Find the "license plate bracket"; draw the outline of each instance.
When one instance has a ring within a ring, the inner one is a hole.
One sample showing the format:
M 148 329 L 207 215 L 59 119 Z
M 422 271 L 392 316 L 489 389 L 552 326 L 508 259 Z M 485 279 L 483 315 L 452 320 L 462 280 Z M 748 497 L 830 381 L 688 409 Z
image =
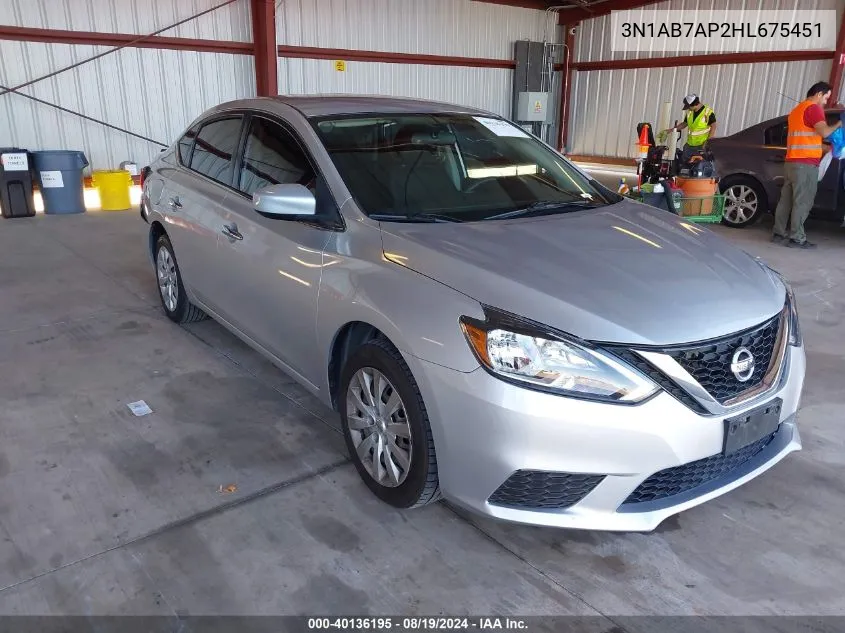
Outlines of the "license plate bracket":
M 782 405 L 782 400 L 776 399 L 741 415 L 724 420 L 724 426 L 723 455 L 729 455 L 743 448 L 776 432 L 780 424 Z

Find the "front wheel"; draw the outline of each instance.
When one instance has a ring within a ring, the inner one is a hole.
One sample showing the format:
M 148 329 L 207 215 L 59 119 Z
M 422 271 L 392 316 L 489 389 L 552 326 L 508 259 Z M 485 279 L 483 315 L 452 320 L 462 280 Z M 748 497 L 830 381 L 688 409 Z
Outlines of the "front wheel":
M 353 352 L 343 368 L 340 384 L 342 397 L 340 411 L 343 432 L 347 446 L 360 477 L 374 494 L 383 501 L 395 507 L 404 508 L 420 507 L 440 498 L 435 448 L 427 413 L 418 386 L 402 356 L 387 340 L 381 338 L 367 342 Z
M 765 192 L 759 182 L 750 177 L 738 175 L 727 177 L 720 181 L 720 191 L 725 197 L 725 205 L 722 223 L 727 226 L 734 228 L 743 228 L 754 223 L 769 210 Z
M 170 240 L 166 235 L 161 235 L 156 244 L 155 259 L 156 273 L 160 298 L 165 314 L 173 321 L 177 323 L 187 323 L 199 321 L 206 318 L 206 314 L 190 302 L 185 291 L 181 275 Z

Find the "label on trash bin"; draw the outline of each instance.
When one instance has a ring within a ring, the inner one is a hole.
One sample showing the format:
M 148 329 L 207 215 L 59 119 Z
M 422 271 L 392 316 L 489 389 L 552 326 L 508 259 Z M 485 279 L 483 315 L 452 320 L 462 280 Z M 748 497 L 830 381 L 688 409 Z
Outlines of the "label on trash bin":
M 42 188 L 64 188 L 62 173 L 61 171 L 40 171 L 40 179 Z
M 28 171 L 29 168 L 27 154 L 25 153 L 6 153 L 2 155 L 2 166 L 5 171 Z

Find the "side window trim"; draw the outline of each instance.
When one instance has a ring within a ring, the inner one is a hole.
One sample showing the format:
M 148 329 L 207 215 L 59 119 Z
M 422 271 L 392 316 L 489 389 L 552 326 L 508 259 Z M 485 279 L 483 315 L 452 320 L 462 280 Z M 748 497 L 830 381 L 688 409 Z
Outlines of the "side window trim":
M 244 125 L 242 129 L 241 140 L 238 151 L 237 160 L 238 174 L 243 167 L 242 163 L 251 126 L 252 120 L 256 118 L 265 120 L 282 128 L 295 142 L 312 169 L 317 178 L 327 182 L 323 172 L 299 134 L 282 118 L 262 111 L 249 111 L 244 114 Z M 345 231 L 346 225 L 337 202 L 330 190 L 328 194 L 332 196 L 332 204 L 338 228 L 333 230 Z M 251 201 L 253 196 L 240 190 L 239 181 L 231 188 L 238 194 L 244 198 Z
M 205 123 L 204 121 L 200 121 L 187 129 L 177 142 L 177 163 L 186 169 L 190 170 L 190 163 L 193 155 L 193 151 L 195 146 L 196 138 L 201 128 Z M 183 139 L 193 133 L 187 155 L 187 164 L 182 161 L 181 150 L 180 146 Z
M 189 164 L 182 166 L 196 176 L 203 178 L 209 182 L 226 188 L 235 191 L 238 189 L 233 184 L 236 161 L 241 152 L 244 141 L 245 129 L 245 123 L 249 116 L 249 112 L 241 110 L 216 114 L 200 122 L 196 126 L 196 133 L 191 148 Z M 232 156 L 232 163 L 229 168 L 228 173 L 228 178 L 229 182 L 224 182 L 210 177 L 194 169 L 190 165 L 191 160 L 192 161 L 197 138 L 201 132 L 206 126 L 219 121 L 234 118 L 240 118 L 240 129 L 235 151 Z
M 765 129 L 764 134 L 764 142 L 765 146 L 783 149 L 786 148 L 787 122 L 783 120 L 783 122 L 773 125 Z M 777 129 L 777 139 L 773 138 Z
M 246 150 L 246 144 L 249 134 L 252 120 L 257 119 L 263 119 L 282 128 L 296 143 L 315 175 L 322 178 L 324 177 L 316 162 L 298 134 L 288 125 L 282 120 L 267 113 L 259 112 L 251 112 L 247 115 L 248 120 L 242 132 L 241 144 L 238 155 L 238 170 L 240 171 L 243 167 L 243 156 Z M 238 185 L 234 188 L 243 196 L 251 200 L 253 196 L 240 190 Z

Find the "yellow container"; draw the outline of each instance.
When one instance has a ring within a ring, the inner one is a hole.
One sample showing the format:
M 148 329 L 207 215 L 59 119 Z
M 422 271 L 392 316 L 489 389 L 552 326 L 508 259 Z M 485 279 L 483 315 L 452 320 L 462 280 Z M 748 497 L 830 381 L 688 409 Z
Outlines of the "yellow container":
M 98 190 L 102 209 L 106 211 L 125 210 L 131 208 L 130 189 L 133 183 L 130 173 L 125 170 L 102 170 L 93 172 L 92 185 Z

